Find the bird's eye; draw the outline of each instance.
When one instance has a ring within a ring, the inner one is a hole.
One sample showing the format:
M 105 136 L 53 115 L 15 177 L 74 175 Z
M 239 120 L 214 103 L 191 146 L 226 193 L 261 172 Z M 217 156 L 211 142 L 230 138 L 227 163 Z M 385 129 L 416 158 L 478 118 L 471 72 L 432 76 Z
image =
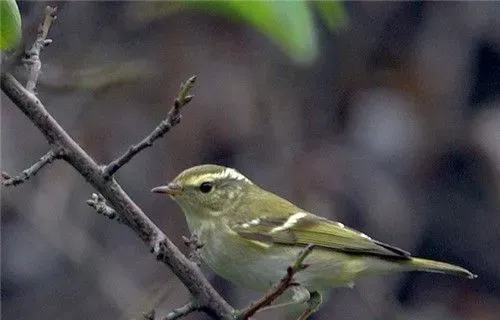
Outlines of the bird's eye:
M 212 190 L 213 186 L 214 185 L 210 182 L 203 182 L 200 186 L 199 188 L 202 193 L 208 193 Z

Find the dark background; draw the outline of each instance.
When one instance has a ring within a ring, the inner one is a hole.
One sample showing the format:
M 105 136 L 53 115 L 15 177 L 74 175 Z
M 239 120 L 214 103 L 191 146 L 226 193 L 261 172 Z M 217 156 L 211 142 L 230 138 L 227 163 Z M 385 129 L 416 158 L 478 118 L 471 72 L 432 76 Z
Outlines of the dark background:
M 417 255 L 459 264 L 480 275 L 474 282 L 445 275 L 411 273 L 361 279 L 354 290 L 334 289 L 314 319 L 455 319 L 491 320 L 500 318 L 500 178 L 500 6 L 498 2 L 403 2 L 345 3 L 350 25 L 333 33 L 317 22 L 320 45 L 318 58 L 308 65 L 297 64 L 252 27 L 222 17 L 188 11 L 154 16 L 147 2 L 59 2 L 60 14 L 49 34 L 55 43 L 42 52 L 43 71 L 37 94 L 63 127 L 99 162 L 107 163 L 151 131 L 167 113 L 182 81 L 192 74 L 198 75 L 194 101 L 186 107 L 181 124 L 121 170 L 116 177 L 128 193 L 183 251 L 181 236 L 189 234 L 181 210 L 169 200 L 149 193 L 150 188 L 165 183 L 187 167 L 206 162 L 236 167 L 256 183 L 317 214 L 339 220 L 378 239 L 401 247 Z M 133 319 L 154 306 L 160 315 L 188 301 L 187 291 L 165 266 L 156 262 L 142 242 L 126 227 L 97 215 L 85 202 L 94 190 L 66 163 L 58 161 L 21 186 L 2 189 L 1 217 L 2 221 L 2 316 L 6 319 Z M 1 126 L 1 169 L 12 174 L 22 171 L 49 149 L 42 136 L 2 93 Z M 204 269 L 212 282 L 235 307 L 242 307 L 259 295 L 233 286 Z M 32 39 L 45 4 L 20 1 L 25 38 Z M 277 311 L 259 315 L 257 319 L 287 318 L 286 313 Z M 192 314 L 189 319 L 206 318 Z

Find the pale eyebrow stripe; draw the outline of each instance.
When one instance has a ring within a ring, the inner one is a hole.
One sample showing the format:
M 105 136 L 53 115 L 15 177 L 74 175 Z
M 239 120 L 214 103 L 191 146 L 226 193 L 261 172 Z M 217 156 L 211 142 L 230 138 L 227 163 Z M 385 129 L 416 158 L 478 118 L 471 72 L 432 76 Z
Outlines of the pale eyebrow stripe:
M 208 173 L 198 176 L 194 176 L 190 178 L 186 181 L 186 184 L 191 185 L 197 185 L 203 182 L 208 181 L 212 181 L 225 179 L 229 179 L 242 180 L 251 183 L 251 181 L 243 175 L 234 169 L 230 168 L 225 168 L 222 172 L 218 173 Z
M 190 178 L 186 181 L 186 184 L 191 185 L 197 185 L 203 182 L 208 181 L 212 181 L 219 177 L 221 175 L 219 174 L 212 173 L 208 173 L 200 176 L 194 176 Z

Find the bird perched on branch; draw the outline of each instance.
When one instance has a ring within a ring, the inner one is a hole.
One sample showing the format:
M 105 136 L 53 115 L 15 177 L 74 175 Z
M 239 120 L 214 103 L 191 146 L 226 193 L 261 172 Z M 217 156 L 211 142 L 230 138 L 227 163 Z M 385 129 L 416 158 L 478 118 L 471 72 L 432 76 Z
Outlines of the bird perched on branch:
M 403 271 L 420 271 L 452 274 L 472 279 L 476 276 L 462 267 L 442 262 L 413 257 L 406 251 L 373 239 L 365 234 L 344 225 L 313 214 L 272 193 L 262 189 L 236 170 L 216 165 L 201 165 L 183 171 L 171 182 L 164 186 L 153 188 L 152 192 L 168 194 L 180 206 L 185 215 L 190 231 L 197 236 L 203 247 L 199 249 L 201 257 L 214 272 L 237 285 L 260 291 L 266 291 L 286 274 L 288 266 L 293 265 L 302 249 L 311 243 L 315 247 L 305 260 L 309 267 L 295 275 L 295 281 L 300 285 L 292 287 L 293 293 L 292 301 L 283 305 L 316 301 L 307 308 L 308 315 L 316 311 L 321 303 L 321 292 L 334 287 L 351 286 L 356 279 L 362 276 L 384 274 Z

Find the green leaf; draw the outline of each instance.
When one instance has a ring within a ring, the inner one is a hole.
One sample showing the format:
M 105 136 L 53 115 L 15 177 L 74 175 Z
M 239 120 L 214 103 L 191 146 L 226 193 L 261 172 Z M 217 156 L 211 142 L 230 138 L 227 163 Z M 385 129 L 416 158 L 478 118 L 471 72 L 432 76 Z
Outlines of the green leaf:
M 316 58 L 318 49 L 318 41 L 313 18 L 310 8 L 304 1 L 293 1 L 291 2 L 281 1 L 271 2 L 228 2 L 237 12 L 243 20 L 247 21 L 264 34 L 269 37 L 272 41 L 289 55 L 295 61 L 299 63 L 307 63 L 311 62 Z
M 296 63 L 310 63 L 317 57 L 318 51 L 318 43 L 317 34 L 315 28 L 313 15 L 307 1 L 300 1 L 198 1 L 194 2 L 186 1 L 185 4 L 209 13 L 223 15 L 231 19 L 243 21 L 255 28 L 265 35 L 274 43 L 293 59 Z
M 321 17 L 327 26 L 331 31 L 335 30 L 341 27 L 345 27 L 348 23 L 348 17 L 346 13 L 342 2 L 338 1 L 312 1 L 316 7 Z
M 14 47 L 17 45 L 21 38 L 21 18 L 19 10 L 15 0 L 0 0 L 0 50 L 5 51 Z
M 317 10 L 318 14 L 331 31 L 347 24 L 348 19 L 342 2 L 332 1 L 282 0 L 260 1 L 220 0 L 186 1 L 145 2 L 143 6 L 137 7 L 137 15 L 140 19 L 148 21 L 158 19 L 169 14 L 185 10 L 193 10 L 212 15 L 217 15 L 239 23 L 244 23 L 259 31 L 297 63 L 307 64 L 313 62 L 318 56 L 319 45 L 313 9 Z

